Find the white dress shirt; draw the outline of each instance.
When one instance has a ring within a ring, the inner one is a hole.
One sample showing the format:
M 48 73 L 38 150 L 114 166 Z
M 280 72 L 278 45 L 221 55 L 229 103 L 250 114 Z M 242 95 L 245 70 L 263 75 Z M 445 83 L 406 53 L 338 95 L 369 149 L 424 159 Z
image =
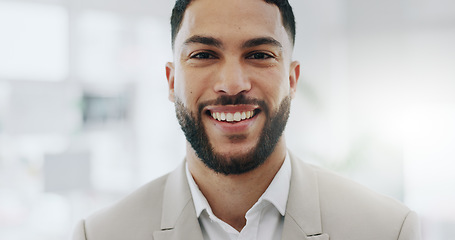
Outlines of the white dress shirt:
M 252 240 L 256 239 L 263 240 L 276 240 L 281 239 L 281 235 L 283 230 L 284 218 L 290 183 L 291 175 L 291 166 L 288 152 L 283 164 L 266 190 L 258 200 L 247 212 L 245 216 L 246 220 L 246 224 L 240 232 L 214 215 L 210 206 L 205 197 L 199 189 L 188 169 L 188 165 L 186 165 L 186 172 L 196 212 L 203 235 L 205 240 Z

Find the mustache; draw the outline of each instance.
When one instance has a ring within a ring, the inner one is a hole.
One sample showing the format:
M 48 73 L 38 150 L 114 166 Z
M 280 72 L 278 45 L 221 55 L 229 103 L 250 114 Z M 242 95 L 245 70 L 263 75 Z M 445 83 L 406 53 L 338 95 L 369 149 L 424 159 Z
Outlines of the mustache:
M 246 95 L 242 94 L 238 94 L 236 95 L 222 95 L 217 98 L 213 100 L 206 101 L 199 104 L 198 109 L 199 114 L 201 114 L 203 110 L 206 106 L 213 105 L 258 105 L 261 109 L 263 111 L 268 115 L 269 111 L 269 109 L 265 101 L 254 98 L 247 97 Z

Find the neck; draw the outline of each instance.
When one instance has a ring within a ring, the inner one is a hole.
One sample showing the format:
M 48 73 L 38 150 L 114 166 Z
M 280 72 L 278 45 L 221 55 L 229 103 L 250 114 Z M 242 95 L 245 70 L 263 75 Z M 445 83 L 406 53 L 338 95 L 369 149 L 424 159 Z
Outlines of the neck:
M 284 140 L 280 139 L 276 146 L 274 151 L 263 164 L 252 170 L 246 173 L 234 175 L 225 175 L 217 173 L 207 167 L 196 155 L 193 149 L 188 144 L 187 149 L 187 158 L 189 170 L 199 188 L 207 200 L 214 214 L 219 218 L 239 231 L 245 226 L 246 222 L 245 216 L 247 211 L 254 205 L 265 191 L 282 165 L 286 155 L 286 148 Z

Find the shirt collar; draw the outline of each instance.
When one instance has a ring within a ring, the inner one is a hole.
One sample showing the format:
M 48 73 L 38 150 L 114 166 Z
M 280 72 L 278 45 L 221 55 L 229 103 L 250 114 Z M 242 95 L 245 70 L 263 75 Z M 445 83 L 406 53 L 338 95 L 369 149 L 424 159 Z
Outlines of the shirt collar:
M 196 212 L 197 217 L 199 218 L 202 212 L 206 209 L 211 212 L 211 209 L 209 204 L 205 197 L 202 193 L 197 185 L 194 180 L 188 168 L 188 163 L 186 163 L 186 174 L 189 185 Z
M 289 154 L 287 151 L 285 159 L 281 167 L 270 184 L 266 190 L 255 205 L 263 201 L 267 201 L 273 204 L 283 217 L 284 216 L 287 202 L 290 184 L 291 174 L 291 166 Z M 195 208 L 198 219 L 205 209 L 209 214 L 209 215 L 213 215 L 211 208 L 207 200 L 198 187 L 193 178 L 188 168 L 188 164 L 186 162 L 186 172 L 187 178 L 192 196 Z

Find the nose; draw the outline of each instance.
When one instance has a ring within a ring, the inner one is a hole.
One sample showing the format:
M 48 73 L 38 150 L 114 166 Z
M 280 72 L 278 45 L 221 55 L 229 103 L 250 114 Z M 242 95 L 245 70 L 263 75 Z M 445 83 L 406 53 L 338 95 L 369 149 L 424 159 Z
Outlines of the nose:
M 218 72 L 216 82 L 214 86 L 214 92 L 221 93 L 229 95 L 235 95 L 246 92 L 250 91 L 251 87 L 251 83 L 246 70 L 241 61 L 230 59 L 232 60 L 225 60 L 222 64 Z

